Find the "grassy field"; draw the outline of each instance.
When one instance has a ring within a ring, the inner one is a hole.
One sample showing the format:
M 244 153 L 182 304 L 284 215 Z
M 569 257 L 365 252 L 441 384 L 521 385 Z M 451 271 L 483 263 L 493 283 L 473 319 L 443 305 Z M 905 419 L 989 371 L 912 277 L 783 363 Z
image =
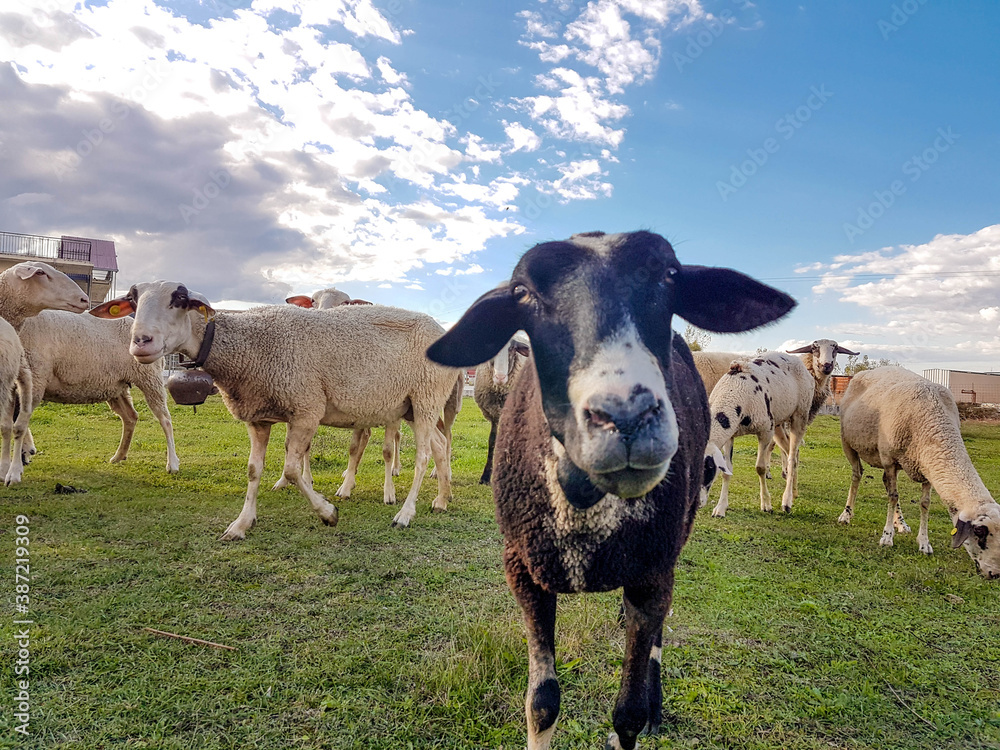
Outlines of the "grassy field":
M 523 705 L 527 665 L 520 614 L 504 582 L 490 492 L 476 483 L 484 460 L 487 425 L 469 399 L 456 424 L 454 501 L 446 514 L 430 514 L 433 484 L 426 480 L 417 517 L 409 530 L 389 528 L 395 509 L 381 503 L 380 437 L 373 436 L 353 498 L 339 502 L 340 526 L 325 528 L 297 492 L 261 490 L 257 525 L 240 544 L 216 541 L 242 507 L 248 444 L 245 429 L 214 399 L 201 408 L 173 408 L 181 473 L 166 475 L 163 436 L 144 404 L 129 462 L 110 466 L 120 424 L 107 407 L 41 406 L 32 423 L 40 452 L 18 487 L 0 490 L 0 541 L 6 612 L 0 620 L 0 671 L 3 675 L 0 748 L 386 748 L 524 748 Z M 792 515 L 759 513 L 751 440 L 739 440 L 729 516 L 718 520 L 702 510 L 678 567 L 674 615 L 664 654 L 664 700 L 670 720 L 660 737 L 641 739 L 640 748 L 874 749 L 1000 748 L 1000 586 L 979 579 L 965 551 L 949 549 L 950 522 L 937 498 L 931 514 L 932 558 L 918 554 L 914 535 L 897 535 L 894 549 L 877 546 L 886 512 L 880 476 L 868 472 L 850 528 L 837 525 L 850 477 L 834 417 L 820 417 L 810 430 L 802 455 L 800 495 Z M 561 598 L 557 653 L 564 700 L 555 748 L 602 748 L 620 675 L 624 636 L 616 624 L 618 597 L 611 594 Z M 15 515 L 30 518 L 31 717 L 29 738 L 13 733 Z M 313 445 L 316 488 L 332 497 L 346 462 L 348 432 L 323 429 Z M 995 496 L 1000 492 L 1000 425 L 969 424 L 964 429 L 971 456 Z M 235 652 L 193 645 L 147 633 L 146 626 L 234 646 Z M 284 429 L 274 433 L 263 488 L 279 478 Z M 397 493 L 403 498 L 412 474 L 412 437 L 407 431 Z M 918 486 L 900 479 L 904 511 L 916 529 Z M 55 494 L 56 482 L 86 490 L 79 494 Z M 782 481 L 776 468 L 771 492 L 780 497 Z

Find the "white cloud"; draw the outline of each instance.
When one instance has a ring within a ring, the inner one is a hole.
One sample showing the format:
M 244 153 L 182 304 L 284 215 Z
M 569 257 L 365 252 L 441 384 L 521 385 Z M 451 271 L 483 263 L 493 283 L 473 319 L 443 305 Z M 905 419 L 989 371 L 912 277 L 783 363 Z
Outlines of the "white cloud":
M 269 282 L 301 287 L 350 279 L 403 283 L 406 271 L 430 262 L 455 262 L 481 249 L 492 239 L 524 231 L 512 218 L 496 219 L 488 213 L 514 200 L 526 180 L 512 174 L 479 183 L 479 173 L 455 174 L 462 162 L 497 163 L 502 149 L 418 108 L 408 91 L 408 78 L 394 67 L 388 53 L 369 64 L 360 45 L 330 40 L 327 27 L 341 27 L 359 39 L 375 38 L 399 45 L 407 34 L 367 0 L 261 0 L 200 26 L 150 1 L 113 0 L 102 6 L 55 0 L 40 11 L 36 3 L 14 0 L 4 6 L 8 27 L 21 28 L 21 17 L 38 27 L 30 35 L 0 34 L 0 59 L 14 61 L 20 80 L 29 86 L 68 87 L 68 99 L 98 109 L 117 99 L 126 113 L 140 111 L 158 119 L 164 129 L 193 118 L 212 118 L 211 151 L 194 154 L 180 187 L 187 194 L 205 184 L 220 155 L 233 184 L 197 218 L 207 221 L 225 202 L 252 182 L 261 193 L 252 204 L 272 216 L 279 229 L 299 238 L 297 253 L 276 253 L 247 272 Z M 154 248 L 196 240 L 161 237 L 121 245 L 123 280 L 138 269 L 147 270 Z M 176 180 L 177 164 L 150 162 L 148 179 Z M 39 163 L 74 155 L 78 132 L 60 149 L 38 153 Z M 267 24 L 270 12 L 281 9 L 298 17 L 284 29 Z M 9 206 L 37 203 L 50 193 L 38 189 L 37 195 L 6 196 Z M 81 174 L 98 164 L 94 159 L 79 164 Z M 132 122 L 125 119 L 118 132 L 106 136 L 109 143 Z M 399 194 L 419 196 L 400 205 Z M 406 186 L 406 192 L 386 188 L 394 183 Z M 178 236 L 195 229 L 182 225 Z
M 910 245 L 836 257 L 813 290 L 818 294 L 831 294 L 862 309 L 867 317 L 866 322 L 833 324 L 836 329 L 880 346 L 880 350 L 892 355 L 941 361 L 951 358 L 995 360 L 1000 353 L 1000 334 L 997 324 L 1000 313 L 1000 227 L 998 223 L 968 235 L 939 235 L 923 245 Z
M 504 122 L 505 132 L 510 142 L 510 152 L 516 152 L 522 150 L 530 152 L 538 149 L 541 144 L 541 138 L 532 130 L 517 122 L 510 123 Z

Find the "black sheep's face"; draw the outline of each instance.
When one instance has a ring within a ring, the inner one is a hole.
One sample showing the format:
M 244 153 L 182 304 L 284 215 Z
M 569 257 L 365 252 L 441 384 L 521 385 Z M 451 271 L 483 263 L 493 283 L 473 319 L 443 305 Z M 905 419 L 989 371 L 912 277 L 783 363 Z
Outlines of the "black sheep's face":
M 663 479 L 678 446 L 678 426 L 667 383 L 672 339 L 673 279 L 680 267 L 667 241 L 629 235 L 576 235 L 569 242 L 549 243 L 534 248 L 520 261 L 511 278 L 519 304 L 527 308 L 530 327 L 525 329 L 532 340 L 545 413 L 550 429 L 572 464 L 584 473 L 598 491 L 625 497 L 642 496 Z
M 543 410 L 560 456 L 560 480 L 572 504 L 585 508 L 608 493 L 626 498 L 643 496 L 665 478 L 678 446 L 678 418 L 670 396 L 671 320 L 675 311 L 706 330 L 743 331 L 782 316 L 795 304 L 790 298 L 733 271 L 680 265 L 668 241 L 648 231 L 623 234 L 592 233 L 575 235 L 566 241 L 541 243 L 527 252 L 514 269 L 510 282 L 482 296 L 449 332 L 427 350 L 432 361 L 451 366 L 470 366 L 491 358 L 519 328 L 528 334 L 541 391 Z M 769 312 L 746 309 L 746 282 L 755 290 L 766 290 L 758 306 Z

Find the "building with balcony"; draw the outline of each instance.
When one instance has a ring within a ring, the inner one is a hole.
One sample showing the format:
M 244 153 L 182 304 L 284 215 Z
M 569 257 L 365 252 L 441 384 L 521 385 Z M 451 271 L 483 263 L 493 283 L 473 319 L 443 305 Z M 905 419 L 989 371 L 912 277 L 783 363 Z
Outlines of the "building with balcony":
M 18 263 L 28 260 L 40 260 L 50 264 L 76 281 L 90 298 L 92 306 L 99 304 L 113 291 L 118 267 L 114 241 L 67 236 L 55 237 L 4 232 L 0 232 L 0 272 Z

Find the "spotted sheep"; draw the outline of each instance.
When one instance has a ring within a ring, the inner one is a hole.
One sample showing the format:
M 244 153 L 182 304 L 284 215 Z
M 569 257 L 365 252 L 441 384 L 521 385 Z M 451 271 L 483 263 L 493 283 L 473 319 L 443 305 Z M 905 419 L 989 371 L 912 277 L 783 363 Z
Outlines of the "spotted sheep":
M 814 393 L 814 379 L 799 358 L 778 352 L 767 352 L 755 357 L 743 357 L 732 362 L 728 373 L 719 380 L 709 397 L 712 420 L 709 450 L 722 449 L 735 438 L 745 435 L 756 435 L 758 439 L 756 467 L 760 486 L 760 506 L 762 511 L 772 512 L 772 503 L 767 484 L 767 474 L 774 445 L 776 427 L 783 426 L 787 433 L 789 462 L 785 489 L 782 496 L 782 509 L 791 512 L 798 465 L 798 448 L 809 422 Z M 712 512 L 713 516 L 724 517 L 728 508 L 728 477 L 724 475 L 721 497 Z
M 307 499 L 324 524 L 334 526 L 338 521 L 338 509 L 314 488 L 307 459 L 310 445 L 320 424 L 354 429 L 382 425 L 405 418 L 413 422 L 416 451 L 413 485 L 392 525 L 407 526 L 416 514 L 416 499 L 432 453 L 438 468 L 438 491 L 431 508 L 445 511 L 451 496 L 451 475 L 445 435 L 436 426 L 445 403 L 452 394 L 459 372 L 426 361 L 425 349 L 443 333 L 443 328 L 427 315 L 387 306 L 353 306 L 335 314 L 320 314 L 288 305 L 266 306 L 240 312 L 215 311 L 207 299 L 176 282 L 160 281 L 135 284 L 125 297 L 105 303 L 91 312 L 100 317 L 122 317 L 134 312 L 129 353 L 140 362 L 151 362 L 168 353 L 179 352 L 190 358 L 212 376 L 231 415 L 246 423 L 250 439 L 247 492 L 241 513 L 224 532 L 222 540 L 242 540 L 256 521 L 257 497 L 272 424 L 288 423 L 283 477 Z
M 770 457 L 776 444 L 781 452 L 782 474 L 791 490 L 790 495 L 783 494 L 783 508 L 786 512 L 791 510 L 793 500 L 798 497 L 799 449 L 806 429 L 813 421 L 830 394 L 830 378 L 835 368 L 837 354 L 857 355 L 831 339 L 819 339 L 806 346 L 782 354 L 775 352 L 764 352 L 755 356 L 736 356 L 729 365 L 749 362 L 752 369 L 766 363 L 769 372 L 744 374 L 736 380 L 729 380 L 720 375 L 712 382 L 723 385 L 719 393 L 709 392 L 714 414 L 722 411 L 721 431 L 733 433 L 726 443 L 721 436 L 710 438 L 710 446 L 717 446 L 732 462 L 732 438 L 753 433 L 758 436 L 758 452 L 757 467 L 761 485 L 761 509 L 770 513 L 771 503 L 766 481 L 770 476 Z M 781 362 L 795 361 L 785 354 L 798 354 L 805 371 L 812 377 L 811 389 L 798 366 L 788 363 L 789 373 L 794 373 L 793 384 L 784 380 L 771 384 L 771 378 L 779 377 L 773 372 Z M 703 378 L 714 375 L 720 368 L 720 359 L 724 354 L 708 353 L 707 361 L 695 359 Z M 731 472 L 723 472 L 720 499 L 713 511 L 714 516 L 723 517 L 728 509 L 728 493 Z M 795 470 L 788 483 L 791 424 L 793 420 L 800 430 L 796 444 L 794 466 Z M 774 419 L 772 409 L 775 399 L 783 402 L 773 406 L 773 411 L 790 415 L 787 420 Z M 726 408 L 743 412 L 738 422 L 726 412 Z M 740 385 L 748 376 L 753 383 L 752 389 Z M 771 447 L 761 442 L 770 439 Z M 741 398 L 750 398 L 746 404 Z
M 910 531 L 896 514 L 898 506 L 897 474 L 901 470 L 922 486 L 920 525 L 917 538 L 919 551 L 930 556 L 933 552 L 928 533 L 929 507 L 932 487 L 938 492 L 954 525 L 951 547 L 965 546 L 979 573 L 989 579 L 1000 578 L 1000 506 L 989 493 L 974 467 L 962 440 L 958 409 L 950 390 L 901 367 L 880 367 L 858 373 L 852 379 L 841 401 L 841 436 L 844 453 L 852 467 L 852 478 L 846 506 L 838 521 L 846 525 L 852 520 L 855 500 L 864 471 L 862 461 L 882 470 L 888 502 L 887 518 L 880 541 L 881 546 L 893 546 L 894 530 Z
M 532 351 L 531 363 L 514 385 L 500 418 L 492 482 L 498 523 L 504 539 L 503 560 L 508 583 L 524 614 L 529 652 L 529 679 L 525 705 L 529 750 L 548 750 L 559 710 L 560 694 L 555 668 L 555 620 L 557 595 L 622 589 L 626 640 L 622 679 L 606 748 L 632 750 L 642 729 L 655 732 L 661 723 L 662 693 L 659 668 L 663 620 L 671 606 L 675 562 L 690 532 L 707 467 L 704 459 L 710 422 L 706 395 L 684 340 L 670 328 L 675 313 L 703 330 L 740 333 L 783 317 L 796 303 L 786 295 L 732 270 L 680 264 L 670 244 L 657 234 L 641 231 L 622 234 L 589 233 L 534 246 L 520 259 L 509 282 L 481 296 L 450 331 L 427 351 L 433 361 L 452 367 L 467 367 L 492 358 L 519 329 L 528 333 Z

